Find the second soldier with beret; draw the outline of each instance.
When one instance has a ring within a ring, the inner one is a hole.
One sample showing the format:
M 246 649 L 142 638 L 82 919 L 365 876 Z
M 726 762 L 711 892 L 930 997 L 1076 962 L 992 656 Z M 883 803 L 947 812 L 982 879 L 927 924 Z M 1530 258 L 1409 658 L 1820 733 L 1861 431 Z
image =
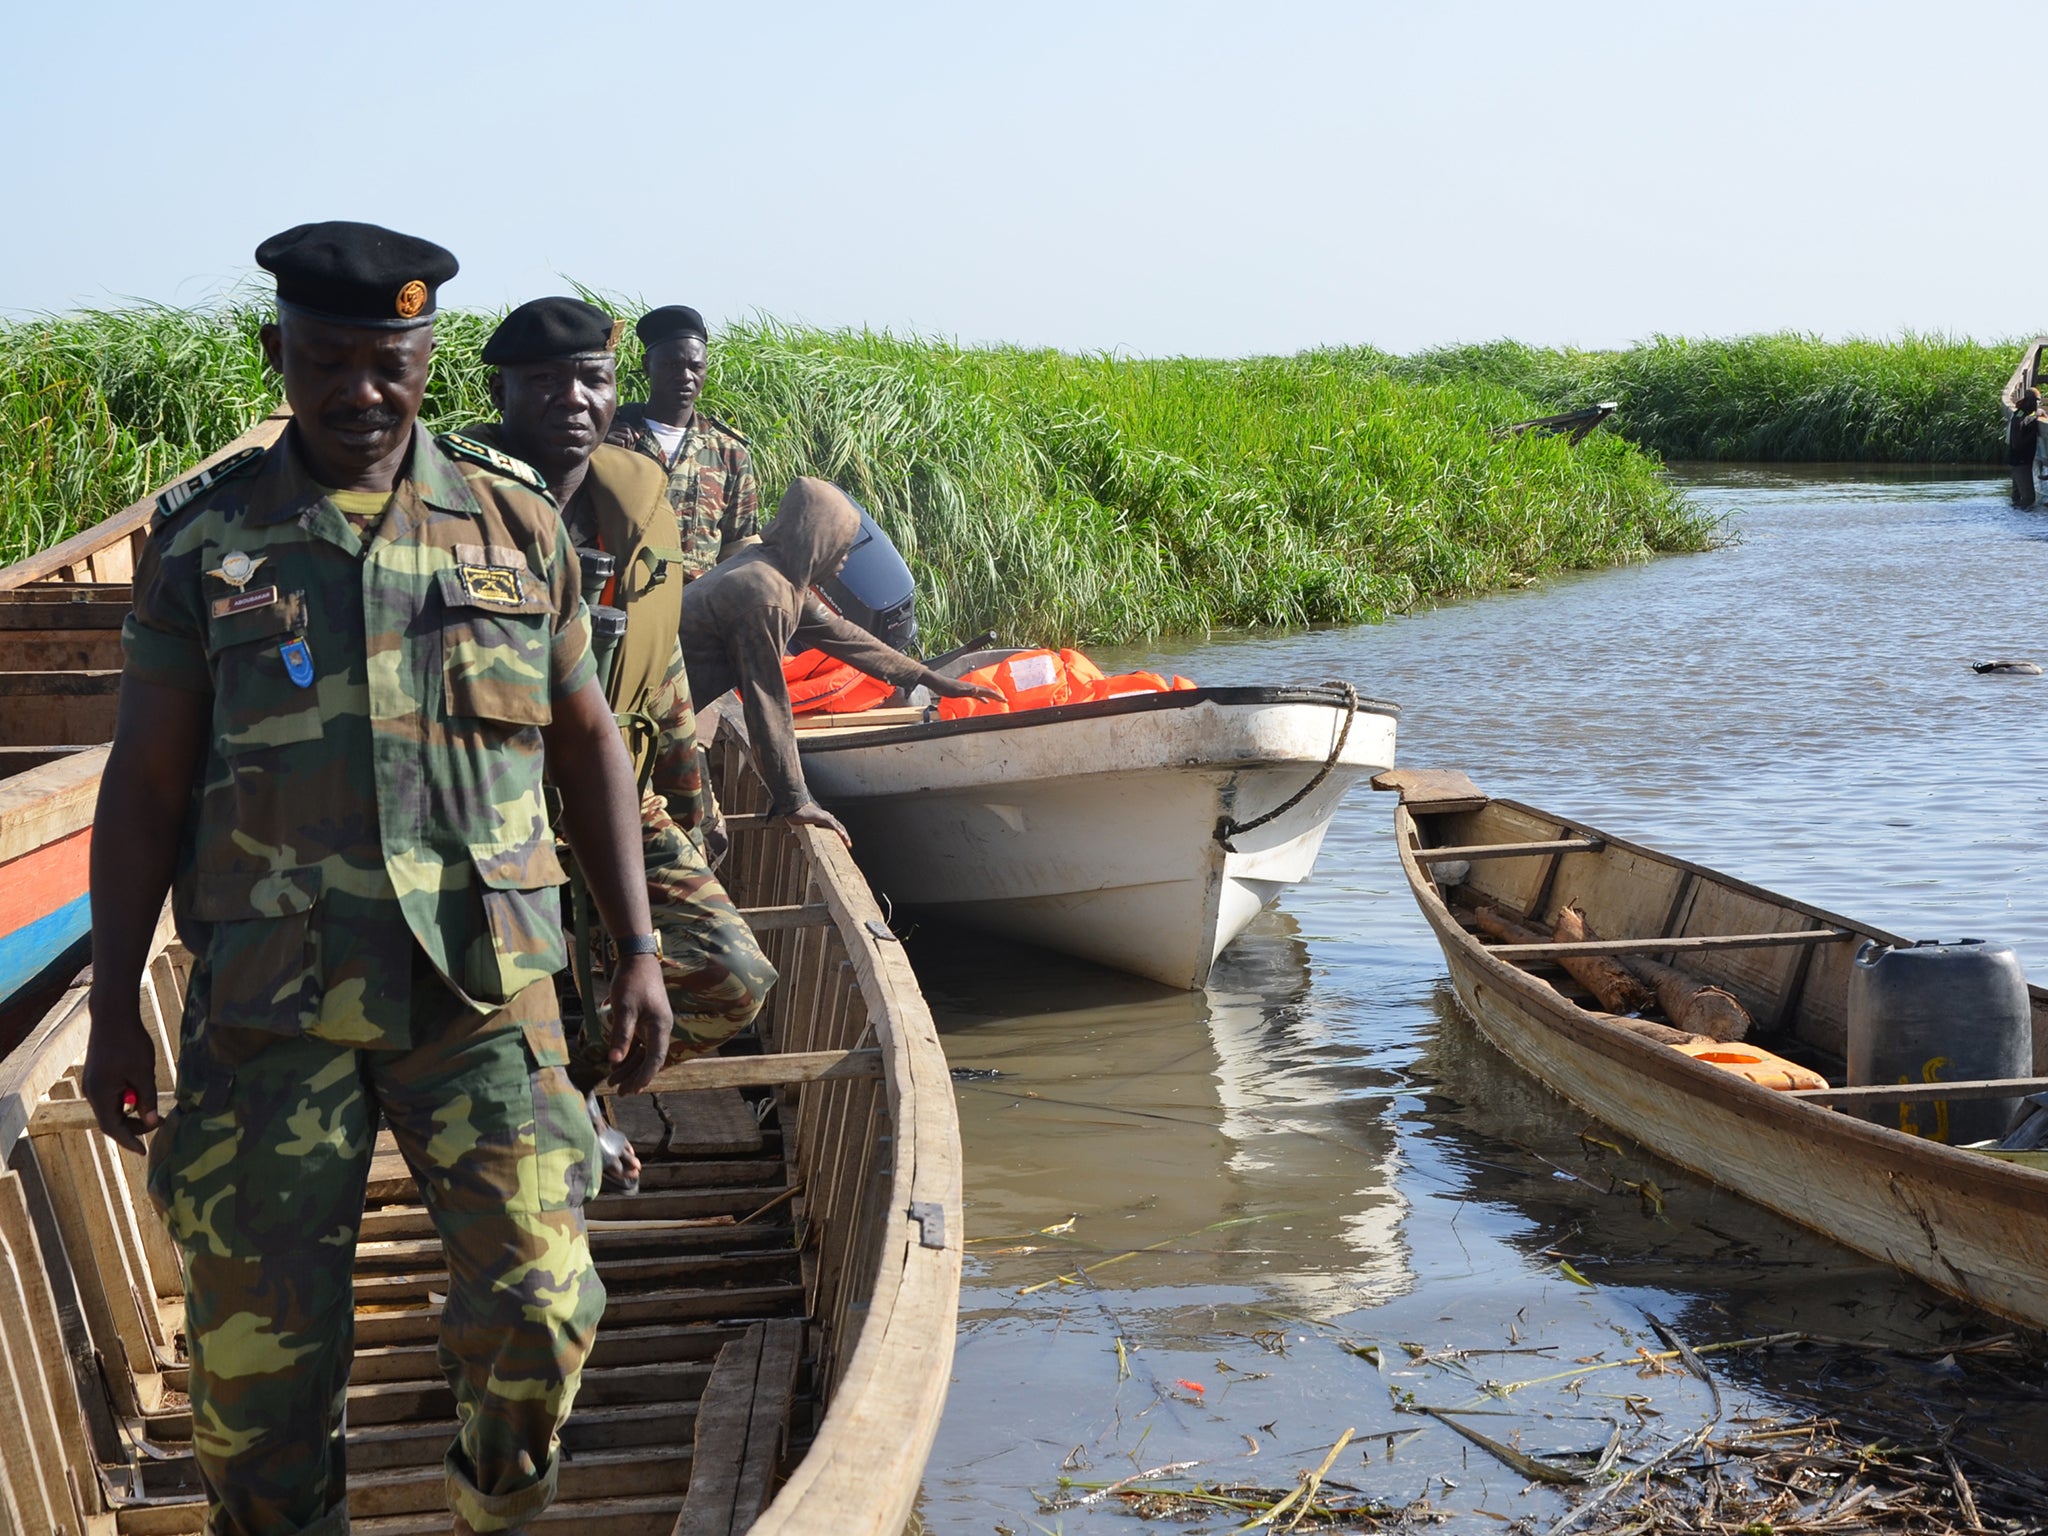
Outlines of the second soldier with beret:
M 777 976 L 747 924 L 707 864 L 703 842 L 706 800 L 687 676 L 678 640 L 683 586 L 676 522 L 666 495 L 667 477 L 648 457 L 603 441 L 617 404 L 613 317 L 574 297 L 531 300 L 505 316 L 481 354 L 494 369 L 489 388 L 502 420 L 464 429 L 462 435 L 529 462 L 545 476 L 578 549 L 608 553 L 616 569 L 606 603 L 625 612 L 628 626 L 609 679 L 612 707 L 622 720 L 649 720 L 656 729 L 633 734 L 642 785 L 643 854 L 653 925 L 663 938 L 661 965 L 675 1019 L 670 1061 L 714 1048 L 755 1018 Z M 602 1039 L 586 1057 L 602 1069 Z
M 444 1465 L 457 1532 L 523 1529 L 554 1497 L 559 1440 L 604 1303 L 580 1208 L 596 1173 L 593 1133 L 568 1060 L 551 977 L 564 964 L 559 865 L 541 789 L 544 766 L 564 792 L 566 831 L 623 958 L 610 991 L 615 1050 L 629 1087 L 646 1082 L 665 1056 L 670 1021 L 640 867 L 637 789 L 594 667 L 572 545 L 538 476 L 514 459 L 428 436 L 417 424 L 433 345 L 435 290 L 457 267 L 441 247 L 368 224 L 303 225 L 262 243 L 256 259 L 277 276 L 277 316 L 262 337 L 295 415 L 275 446 L 230 458 L 164 496 L 136 575 L 120 704 L 93 840 L 93 1026 L 81 1085 L 106 1133 L 134 1150 L 150 1129 L 149 1184 L 183 1258 L 194 1457 L 209 1500 L 208 1530 L 243 1535 L 347 1531 L 344 1417 L 352 1351 L 354 1255 L 373 1143 L 388 1122 L 439 1234 L 449 1270 L 439 1338 L 460 1421 Z M 165 891 L 195 963 L 183 1016 L 174 1108 L 159 1127 L 153 1048 L 137 1014 L 140 975 Z

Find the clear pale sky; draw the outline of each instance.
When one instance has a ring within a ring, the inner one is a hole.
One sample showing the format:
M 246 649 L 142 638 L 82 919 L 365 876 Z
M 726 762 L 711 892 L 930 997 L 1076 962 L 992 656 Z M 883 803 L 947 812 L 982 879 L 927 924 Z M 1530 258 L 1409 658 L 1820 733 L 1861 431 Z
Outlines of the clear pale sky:
M 668 4 L 80 3 L 11 6 L 0 53 L 1 313 L 121 302 L 200 303 L 248 276 L 259 239 L 305 219 L 363 218 L 440 240 L 463 262 L 443 304 L 490 308 L 583 283 L 706 311 L 1077 349 L 1229 355 L 1361 341 L 1396 350 L 1505 336 L 1546 344 L 1614 345 L 1651 335 L 1799 329 L 1835 336 L 1921 330 L 2004 338 L 2048 327 L 2038 268 L 2048 196 L 2037 150 L 2039 11 L 2019 4 L 1322 4 Z

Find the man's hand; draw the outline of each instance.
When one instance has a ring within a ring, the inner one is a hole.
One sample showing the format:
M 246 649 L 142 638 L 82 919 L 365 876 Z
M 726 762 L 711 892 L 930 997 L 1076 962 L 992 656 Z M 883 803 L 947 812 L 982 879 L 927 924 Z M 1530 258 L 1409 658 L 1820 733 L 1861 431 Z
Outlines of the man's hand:
M 852 844 L 850 834 L 839 820 L 815 801 L 810 801 L 787 814 L 787 821 L 815 827 L 836 834 L 850 851 Z
M 998 690 L 990 686 L 949 677 L 932 670 L 922 681 L 937 696 L 955 698 L 968 698 L 997 703 L 1005 702 L 1005 696 Z
M 621 956 L 608 991 L 610 1060 L 614 1067 L 613 1076 L 620 1093 L 642 1093 L 665 1063 L 673 1019 L 657 957 L 650 955 Z
M 103 998 L 96 989 L 91 1001 L 92 1025 L 80 1085 L 102 1131 L 126 1149 L 139 1154 L 145 1150 L 141 1137 L 158 1127 L 155 1051 L 139 1015 L 137 998 L 130 995 L 125 1013 L 114 998 Z

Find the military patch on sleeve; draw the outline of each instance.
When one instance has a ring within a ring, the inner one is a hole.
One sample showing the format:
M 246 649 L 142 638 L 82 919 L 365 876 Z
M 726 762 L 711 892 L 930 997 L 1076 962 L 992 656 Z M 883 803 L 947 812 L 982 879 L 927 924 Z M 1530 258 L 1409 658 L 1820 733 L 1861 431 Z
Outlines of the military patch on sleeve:
M 479 603 L 512 605 L 522 603 L 524 595 L 521 569 L 504 566 L 461 563 L 456 568 L 462 586 L 471 600 Z
M 453 457 L 481 465 L 538 491 L 545 492 L 547 488 L 545 478 L 528 464 L 491 446 L 453 432 L 440 435 L 436 440 L 439 446 Z
M 159 520 L 170 518 L 205 491 L 238 473 L 245 471 L 261 459 L 267 450 L 262 447 L 251 447 L 233 454 L 165 491 L 157 498 L 156 515 Z

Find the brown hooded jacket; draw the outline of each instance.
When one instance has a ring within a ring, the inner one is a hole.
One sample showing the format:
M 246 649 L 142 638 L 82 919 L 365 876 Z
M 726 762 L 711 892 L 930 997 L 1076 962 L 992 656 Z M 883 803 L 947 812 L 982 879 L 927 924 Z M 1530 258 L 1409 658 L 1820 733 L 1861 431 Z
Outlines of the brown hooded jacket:
M 905 688 L 926 680 L 928 669 L 825 608 L 808 589 L 832 573 L 850 550 L 861 528 L 859 511 L 845 494 L 823 480 L 800 476 L 783 495 L 761 541 L 695 579 L 684 591 L 680 636 L 692 694 L 701 707 L 736 687 L 741 691 L 748 734 L 758 766 L 771 791 L 773 814 L 784 815 L 812 801 L 800 765 L 782 658 L 792 650 L 815 646 L 873 676 Z

